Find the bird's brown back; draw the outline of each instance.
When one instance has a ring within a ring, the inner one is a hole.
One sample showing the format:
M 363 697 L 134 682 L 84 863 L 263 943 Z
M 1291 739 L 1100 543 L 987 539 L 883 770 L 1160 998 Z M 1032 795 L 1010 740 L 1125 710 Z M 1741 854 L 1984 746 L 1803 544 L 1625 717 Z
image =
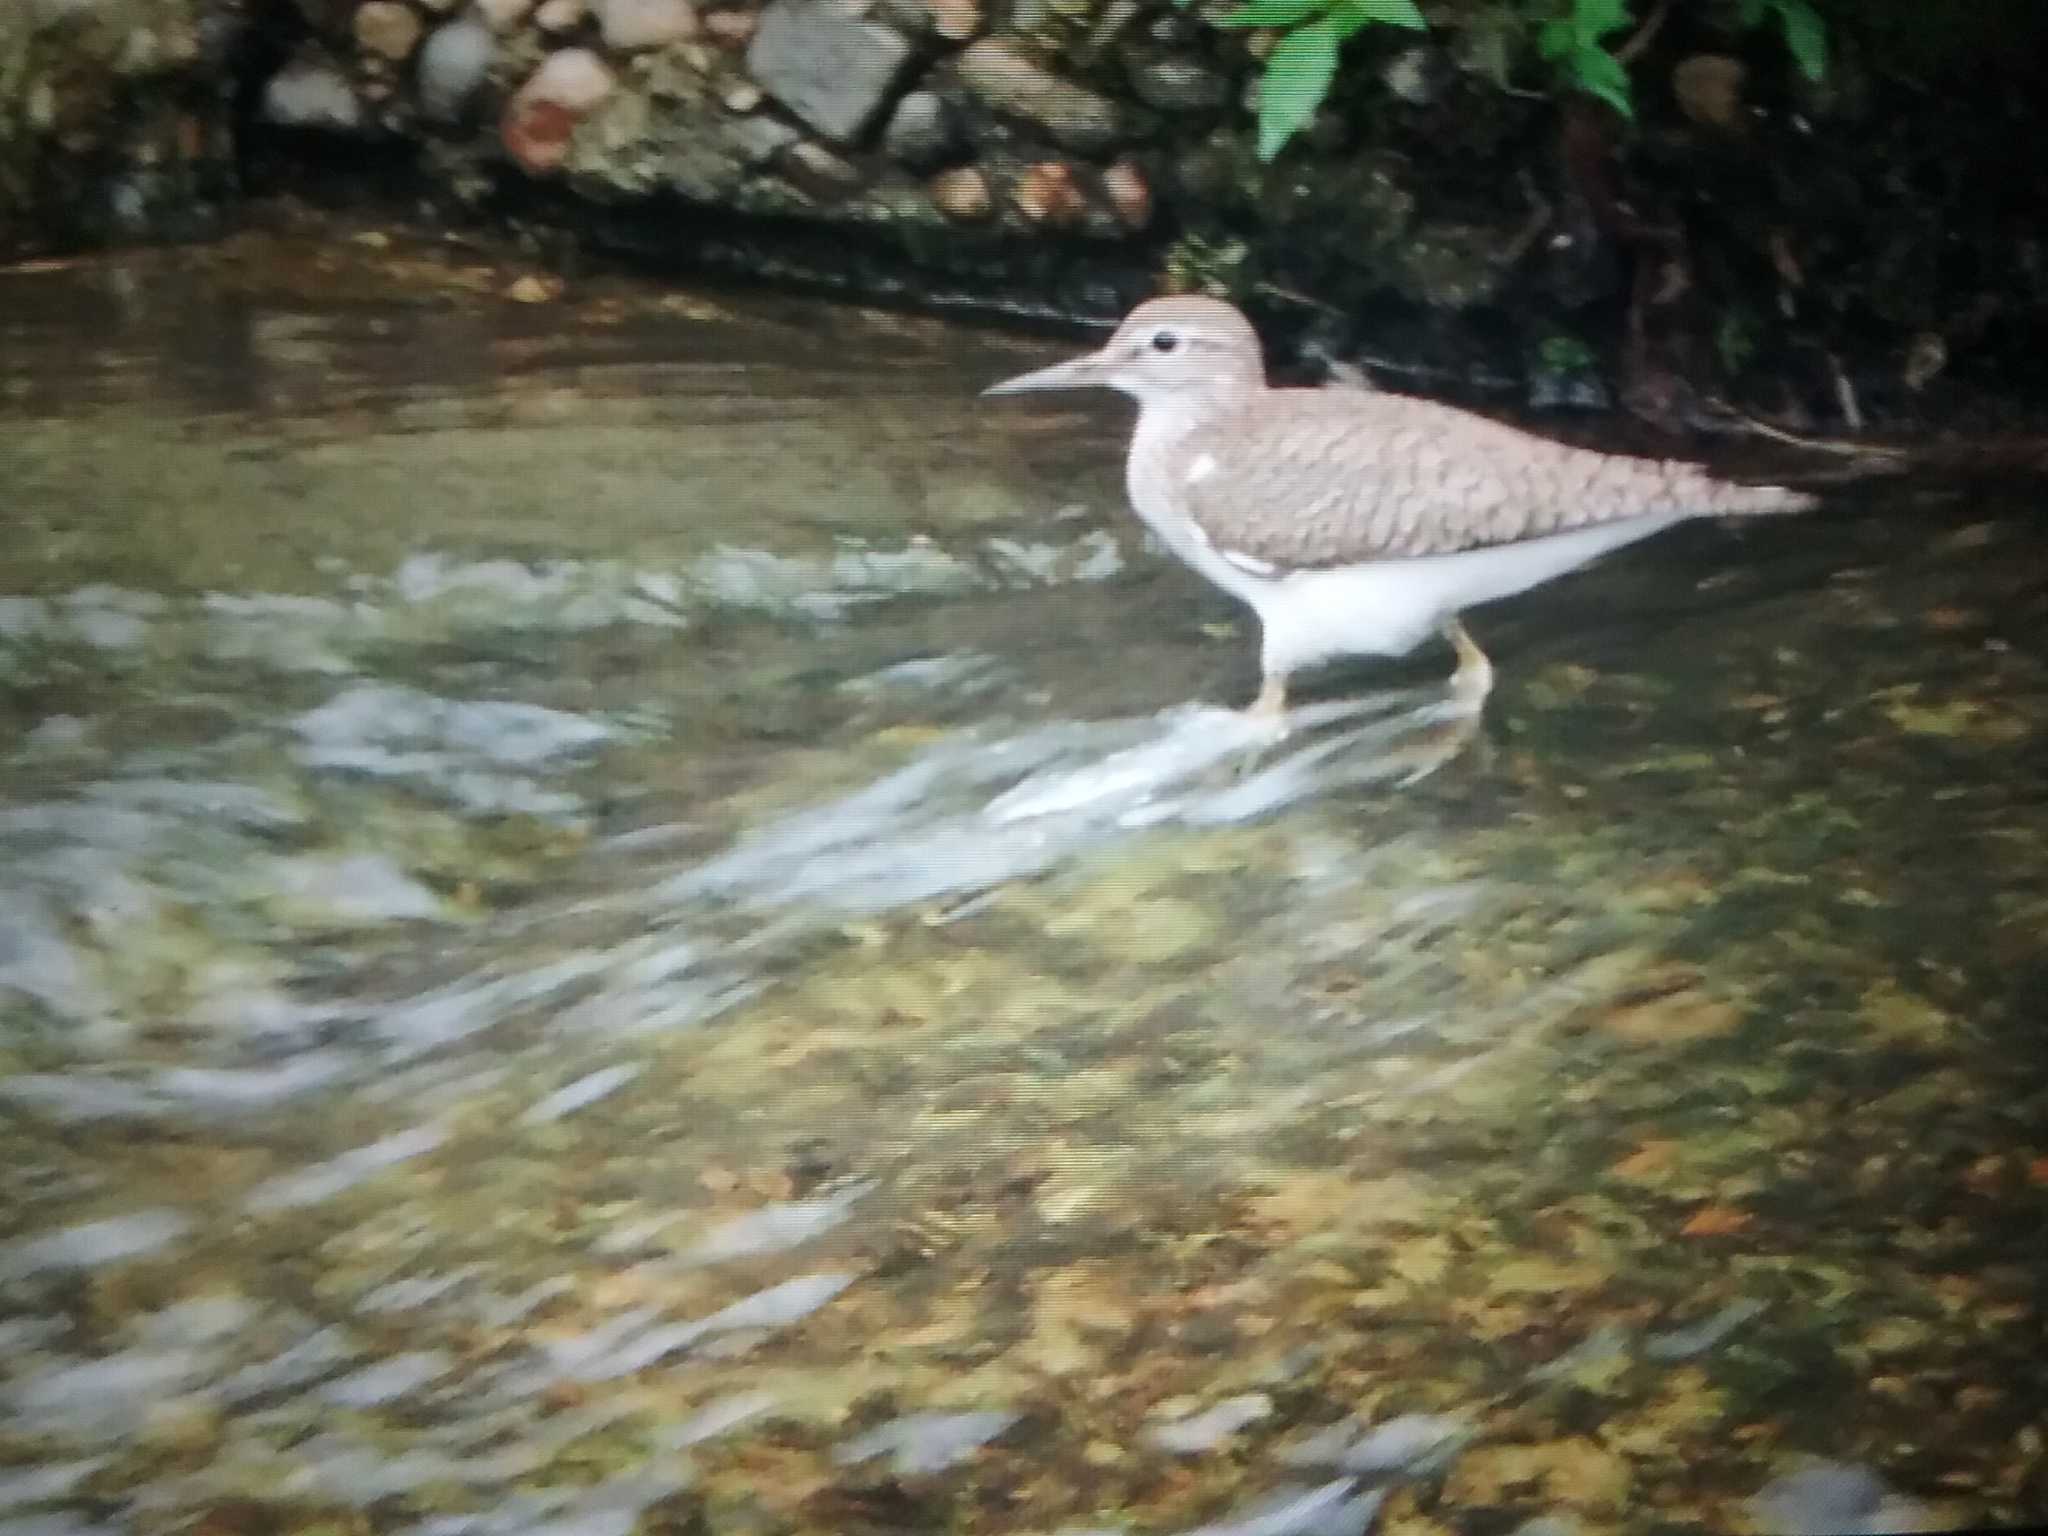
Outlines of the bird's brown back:
M 1729 482 L 1685 461 L 1610 455 L 1553 442 L 1457 408 L 1413 397 L 1338 389 L 1265 390 L 1183 435 L 1151 468 L 1178 491 L 1191 518 L 1218 549 L 1281 568 L 1323 568 L 1378 559 L 1457 553 L 1659 512 L 1706 516 L 1797 511 L 1813 504 L 1813 497 L 1779 487 Z

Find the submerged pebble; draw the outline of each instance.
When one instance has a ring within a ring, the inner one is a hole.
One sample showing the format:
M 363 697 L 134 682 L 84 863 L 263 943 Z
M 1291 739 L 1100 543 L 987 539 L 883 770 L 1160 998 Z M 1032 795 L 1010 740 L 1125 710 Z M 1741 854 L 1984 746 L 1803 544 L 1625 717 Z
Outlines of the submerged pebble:
M 22 1240 L 0 1247 L 0 1279 L 10 1279 L 50 1271 L 88 1269 L 154 1252 L 186 1234 L 192 1226 L 189 1218 L 173 1209 L 159 1208 L 74 1226 L 36 1238 Z
M 842 1223 L 855 1204 L 877 1186 L 875 1180 L 863 1180 L 833 1194 L 806 1201 L 779 1203 L 731 1220 L 714 1229 L 682 1256 L 687 1263 L 710 1263 L 746 1256 L 787 1251 Z
M 1264 1393 L 1252 1393 L 1226 1399 L 1201 1412 L 1151 1427 L 1147 1432 L 1147 1440 L 1160 1448 L 1176 1454 L 1193 1454 L 1214 1449 L 1245 1427 L 1270 1415 L 1273 1410 L 1272 1400 Z
M 1017 1413 L 989 1410 L 951 1414 L 921 1413 L 894 1419 L 841 1444 L 834 1452 L 834 1459 L 842 1465 L 857 1464 L 885 1454 L 891 1457 L 892 1470 L 903 1477 L 936 1473 L 959 1462 L 1017 1422 Z
M 248 1197 L 244 1207 L 254 1213 L 274 1212 L 317 1203 L 334 1197 L 389 1168 L 432 1151 L 442 1143 L 446 1133 L 437 1127 L 423 1126 L 403 1131 L 309 1168 L 275 1177 L 258 1186 Z
M 1929 1528 L 1930 1513 L 1915 1501 L 1895 1495 L 1877 1473 L 1857 1464 L 1822 1462 L 1773 1480 L 1750 1501 L 1750 1510 L 1762 1530 L 1775 1536 L 1874 1536 L 1878 1533 L 1914 1532 Z
M 521 1124 L 533 1125 L 549 1123 L 597 1102 L 629 1084 L 643 1069 L 639 1064 L 619 1064 L 592 1072 L 572 1081 L 536 1102 L 521 1117 Z
M 1183 1536 L 1364 1536 L 1385 1494 L 1378 1488 L 1355 1494 L 1356 1482 L 1346 1477 L 1314 1486 L 1289 1487 L 1258 1501 L 1227 1520 L 1188 1530 Z

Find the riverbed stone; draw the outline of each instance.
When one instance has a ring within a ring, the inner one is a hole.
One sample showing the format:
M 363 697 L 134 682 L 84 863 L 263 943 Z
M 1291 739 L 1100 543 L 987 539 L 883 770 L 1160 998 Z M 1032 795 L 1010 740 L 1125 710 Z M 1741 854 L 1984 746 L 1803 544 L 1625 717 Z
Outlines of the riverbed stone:
M 516 30 L 526 19 L 534 7 L 535 0 L 473 0 L 475 12 L 496 32 L 502 35 Z
M 1084 154 L 1113 148 L 1126 131 L 1122 115 L 1110 99 L 1056 73 L 1023 43 L 1011 38 L 987 38 L 968 46 L 957 62 L 961 80 L 991 111 L 1032 124 L 1059 146 Z
M 931 91 L 917 91 L 904 96 L 892 113 L 884 133 L 884 146 L 890 157 L 912 168 L 925 169 L 941 164 L 957 145 L 959 137 L 954 111 L 942 97 Z
M 423 32 L 423 25 L 417 13 L 397 0 L 369 0 L 357 10 L 353 19 L 353 33 L 358 46 L 367 54 L 396 63 L 409 58 L 419 43 Z
M 964 222 L 972 222 L 987 218 L 993 207 L 993 198 L 987 179 L 980 170 L 970 167 L 963 167 L 934 176 L 928 187 L 928 193 L 935 208 L 948 218 Z
M 1013 204 L 1032 224 L 1059 228 L 1079 223 L 1087 211 L 1087 201 L 1073 168 L 1061 161 L 1045 161 L 1028 167 L 1011 187 L 1010 197 Z
M 334 65 L 317 62 L 295 62 L 280 70 L 265 86 L 261 108 L 263 119 L 278 126 L 351 133 L 363 125 L 363 106 L 347 76 Z
M 1145 104 L 1163 112 L 1182 113 L 1212 111 L 1223 106 L 1231 96 L 1230 78 L 1221 70 L 1191 56 L 1175 53 L 1139 55 L 1125 67 L 1134 94 Z
M 503 145 L 520 166 L 535 176 L 552 172 L 564 166 L 578 122 L 592 112 L 612 94 L 617 79 L 602 59 L 587 49 L 566 49 L 550 54 L 508 102 L 500 127 Z
M 435 121 L 451 122 L 458 119 L 486 78 L 497 51 L 498 41 L 488 26 L 478 17 L 466 16 L 436 28 L 421 49 L 417 66 L 417 88 L 422 110 Z
M 1141 230 L 1150 223 L 1153 209 L 1153 201 L 1149 182 L 1140 168 L 1129 160 L 1120 160 L 1105 171 L 1102 177 L 1103 188 L 1123 225 L 1133 230 Z
M 598 0 L 598 14 L 603 41 L 608 48 L 622 53 L 664 47 L 694 36 L 698 29 L 698 20 L 690 0 Z
M 815 141 L 804 140 L 790 145 L 777 159 L 782 175 L 793 185 L 822 200 L 831 200 L 848 195 L 861 185 L 862 178 L 858 169 L 843 157 Z
M 747 52 L 747 69 L 771 96 L 822 136 L 842 144 L 856 141 L 879 116 L 913 59 L 913 44 L 893 28 L 865 19 L 828 0 L 773 0 L 761 17 Z
M 758 27 L 758 15 L 750 10 L 720 9 L 706 12 L 701 19 L 705 34 L 719 47 L 737 51 L 743 49 L 750 43 Z

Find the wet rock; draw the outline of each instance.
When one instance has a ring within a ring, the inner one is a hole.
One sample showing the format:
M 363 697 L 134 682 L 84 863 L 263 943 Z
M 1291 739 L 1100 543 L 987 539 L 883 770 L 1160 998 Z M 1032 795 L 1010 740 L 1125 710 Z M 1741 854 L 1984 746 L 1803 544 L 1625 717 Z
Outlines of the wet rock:
M 1011 189 L 1010 198 L 1015 207 L 1032 223 L 1056 228 L 1070 226 L 1079 222 L 1086 212 L 1086 200 L 1073 169 L 1062 162 L 1048 161 L 1028 167 Z
M 1264 1393 L 1252 1393 L 1224 1400 L 1203 1411 L 1154 1426 L 1147 1431 L 1147 1439 L 1155 1446 L 1177 1455 L 1192 1455 L 1216 1449 L 1246 1427 L 1270 1415 L 1273 1410 L 1272 1400 Z
M 1224 1521 L 1192 1529 L 1183 1536 L 1363 1536 L 1385 1494 L 1379 1488 L 1356 1494 L 1352 1479 L 1339 1479 L 1316 1486 L 1288 1486 L 1258 1501 Z
M 601 1100 L 631 1083 L 643 1069 L 637 1064 L 626 1063 L 603 1068 L 578 1078 L 536 1102 L 521 1117 L 521 1124 L 535 1125 L 553 1122 Z
M 453 702 L 405 688 L 365 684 L 348 690 L 298 718 L 294 726 L 312 756 L 368 746 L 430 744 L 450 746 L 497 763 L 530 766 L 593 746 L 611 737 L 609 728 L 578 715 L 517 702 Z
M 445 24 L 431 32 L 420 54 L 417 66 L 418 91 L 422 109 L 432 120 L 456 122 L 487 77 L 498 48 L 494 33 L 481 20 L 471 16 Z
M 396 63 L 408 59 L 420 42 L 423 26 L 419 17 L 410 7 L 395 0 L 368 0 L 357 9 L 353 20 L 353 33 L 358 46 L 366 53 Z
M 16 1377 L 0 1390 L 0 1401 L 10 1412 L 16 1431 L 28 1435 L 63 1435 L 111 1442 L 134 1435 L 162 1400 L 191 1388 L 208 1373 L 212 1361 L 203 1351 L 179 1349 L 153 1350 L 132 1349 L 92 1359 L 62 1359 L 48 1368 Z
M 535 23 L 542 31 L 554 36 L 564 36 L 583 24 L 589 13 L 585 0 L 544 0 L 534 14 Z
M 689 0 L 597 0 L 599 23 L 605 46 L 616 51 L 625 52 L 664 47 L 694 36 L 699 28 L 696 13 Z
M 653 1437 L 656 1443 L 669 1450 L 680 1450 L 719 1436 L 773 1408 L 777 1401 L 771 1393 L 756 1391 L 728 1395 L 712 1402 L 680 1422 L 660 1428 Z
M 360 1410 L 376 1407 L 410 1395 L 448 1373 L 454 1366 L 452 1358 L 439 1351 L 415 1351 L 382 1360 L 326 1384 L 320 1388 L 320 1397 L 340 1407 Z
M 474 10 L 494 32 L 504 35 L 516 30 L 526 19 L 533 8 L 535 0 L 474 0 Z
M 536 304 L 553 302 L 561 297 L 567 285 L 560 277 L 528 273 L 514 280 L 504 291 L 504 296 L 515 303 Z
M 315 63 L 289 64 L 267 82 L 263 93 L 261 111 L 265 120 L 278 126 L 340 132 L 359 130 L 363 122 L 363 107 L 348 79 L 334 66 Z
M 109 1460 L 104 1456 L 45 1463 L 0 1473 L 0 1512 L 65 1498 Z M 0 1529 L 16 1536 L 70 1536 L 70 1532 L 85 1536 L 89 1528 L 70 1522 L 70 1517 L 51 1515 L 45 1525 L 36 1524 L 36 1517 L 12 1517 L 0 1523 Z
M 993 208 L 993 197 L 986 178 L 980 171 L 972 168 L 963 168 L 943 173 L 933 178 L 928 187 L 928 193 L 935 208 L 949 218 L 962 221 L 976 221 L 988 217 Z
M 441 916 L 440 900 L 383 855 L 359 854 L 344 856 L 304 855 L 273 861 L 267 881 L 283 905 L 322 923 L 365 925 Z
M 955 42 L 964 42 L 976 36 L 982 28 L 983 18 L 978 0 L 925 0 L 933 31 L 941 38 Z
M 446 1133 L 434 1127 L 419 1127 L 403 1131 L 309 1168 L 276 1176 L 257 1186 L 245 1200 L 245 1209 L 260 1214 L 292 1209 L 326 1201 L 396 1165 L 424 1155 L 441 1145 Z
M 749 72 L 771 96 L 824 137 L 843 144 L 857 140 L 878 117 L 914 57 L 911 42 L 893 28 L 855 16 L 824 0 L 773 0 L 762 14 L 746 55 Z
M 88 974 L 82 959 L 44 903 L 24 890 L 0 890 L 0 980 L 0 998 L 12 994 L 35 1000 L 58 1017 L 83 1021 L 103 1016 L 112 1008 L 112 1000 Z
M 1689 1327 L 1650 1335 L 1645 1341 L 1645 1354 L 1652 1359 L 1670 1361 L 1687 1359 L 1710 1350 L 1765 1310 L 1763 1303 L 1744 1297 L 1727 1305 L 1705 1320 Z
M 959 143 L 958 125 L 951 107 L 938 94 L 928 91 L 916 91 L 908 94 L 899 102 L 890 117 L 884 133 L 884 148 L 892 158 L 914 169 L 927 169 L 943 162 Z
M 847 196 L 862 185 L 862 174 L 855 166 L 823 145 L 810 141 L 803 141 L 791 145 L 780 154 L 779 163 L 781 174 L 795 186 L 822 201 Z
M 840 1445 L 833 1458 L 842 1465 L 851 1465 L 889 1454 L 894 1472 L 900 1476 L 926 1475 L 947 1469 L 1008 1429 L 1020 1416 L 1007 1411 L 983 1411 L 952 1414 L 917 1414 L 895 1419 Z
M 703 15 L 702 24 L 706 35 L 721 47 L 736 50 L 745 48 L 754 36 L 758 26 L 758 14 L 749 10 L 713 10 Z
M 706 1264 L 771 1253 L 788 1251 L 843 1223 L 856 1204 L 877 1188 L 875 1180 L 863 1180 L 829 1195 L 802 1201 L 782 1202 L 731 1220 L 714 1229 L 683 1256 L 687 1263 Z
M 1422 1475 L 1445 1466 L 1471 1438 L 1471 1427 L 1463 1420 L 1450 1415 L 1402 1414 L 1364 1431 L 1347 1419 L 1281 1450 L 1280 1460 L 1294 1466 L 1329 1465 L 1354 1473 Z
M 44 1236 L 20 1240 L 0 1247 L 0 1280 L 52 1271 L 88 1270 L 156 1251 L 182 1236 L 191 1228 L 190 1220 L 175 1210 L 160 1208 L 73 1226 Z
M 1930 1512 L 1915 1501 L 1895 1495 L 1875 1473 L 1861 1465 L 1822 1462 L 1772 1481 L 1750 1501 L 1750 1510 L 1760 1528 L 1773 1536 L 1846 1536 L 1850 1533 L 1910 1532 L 1931 1528 Z
M 1143 229 L 1150 223 L 1153 207 L 1151 190 L 1145 177 L 1135 164 L 1127 160 L 1116 162 L 1102 174 L 1103 188 L 1118 216 L 1125 226 L 1133 230 Z
M 522 167 L 536 175 L 558 170 L 566 160 L 576 125 L 612 93 L 616 76 L 595 53 L 584 49 L 566 49 L 551 53 L 508 103 L 501 125 L 501 136 L 507 150 Z
M 1095 153 L 1113 147 L 1125 133 L 1122 115 L 1109 99 L 1052 71 L 1016 40 L 991 38 L 973 43 L 960 57 L 958 64 L 961 81 L 993 111 L 1031 123 L 1062 147 L 1082 153 Z
M 1381 79 L 1391 94 L 1413 106 L 1426 106 L 1438 100 L 1455 76 L 1456 67 L 1445 50 L 1426 44 L 1405 49 L 1387 62 L 1381 72 Z
M 1231 94 L 1231 81 L 1223 71 L 1188 55 L 1168 53 L 1139 56 L 1127 64 L 1126 71 L 1134 94 L 1147 105 L 1164 112 L 1177 113 L 1212 111 L 1226 104 Z

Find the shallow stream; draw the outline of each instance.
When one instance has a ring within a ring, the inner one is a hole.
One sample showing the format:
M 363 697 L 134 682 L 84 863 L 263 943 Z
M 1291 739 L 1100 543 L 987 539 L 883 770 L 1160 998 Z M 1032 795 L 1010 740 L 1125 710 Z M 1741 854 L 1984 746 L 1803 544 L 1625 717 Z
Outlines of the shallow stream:
M 2048 1519 L 2048 1034 L 2048 545 L 2038 488 L 1846 491 L 1818 518 L 1681 529 L 1473 621 L 1501 676 L 1476 747 L 1418 780 L 1449 656 L 1323 676 L 1294 735 L 1260 746 L 1225 712 L 1255 687 L 1255 634 L 1237 610 L 1142 545 L 1117 489 L 1118 402 L 978 402 L 980 385 L 1056 356 L 1059 345 L 875 312 L 589 281 L 546 303 L 483 257 L 371 238 L 340 249 L 277 239 L 0 273 L 0 1532 L 625 1536 L 627 1532 L 1203 1532 L 1215 1536 L 1919 1527 Z

